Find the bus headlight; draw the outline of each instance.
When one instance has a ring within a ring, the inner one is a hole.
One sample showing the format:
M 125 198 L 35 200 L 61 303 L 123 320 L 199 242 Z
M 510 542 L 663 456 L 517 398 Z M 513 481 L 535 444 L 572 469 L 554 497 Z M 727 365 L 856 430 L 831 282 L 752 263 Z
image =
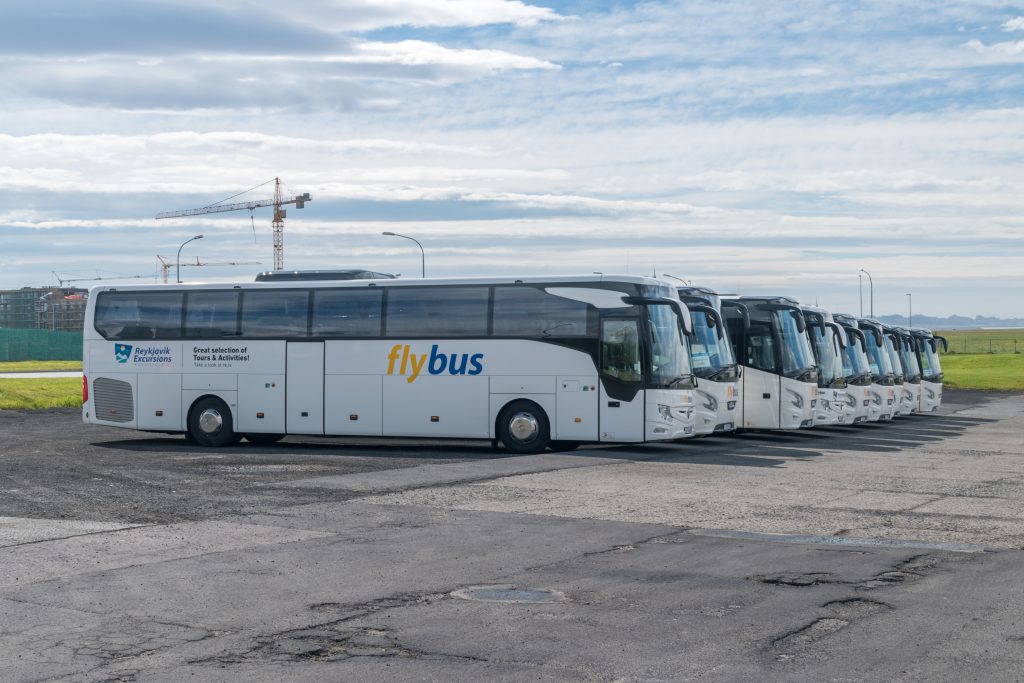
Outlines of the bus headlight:
M 852 394 L 846 394 L 846 401 L 850 408 L 857 408 L 857 400 Z
M 663 420 L 669 421 L 673 419 L 672 414 L 671 407 L 667 405 L 661 404 L 657 405 L 658 412 L 660 416 Z
M 704 395 L 705 399 L 703 405 L 708 411 L 713 412 L 717 412 L 718 406 L 718 402 L 716 398 L 710 395 Z
M 882 401 L 881 395 L 875 392 L 871 392 L 870 397 L 872 402 L 877 405 L 881 405 Z

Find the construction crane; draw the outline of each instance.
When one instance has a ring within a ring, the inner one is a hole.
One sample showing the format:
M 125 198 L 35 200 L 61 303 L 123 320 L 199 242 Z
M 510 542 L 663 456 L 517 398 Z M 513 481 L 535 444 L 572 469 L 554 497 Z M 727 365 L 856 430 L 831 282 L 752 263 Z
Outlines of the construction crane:
M 282 206 L 294 203 L 297 209 L 303 209 L 306 202 L 313 201 L 308 193 L 297 195 L 289 199 L 284 199 L 281 194 L 281 181 L 276 177 L 272 180 L 245 191 L 247 192 L 267 184 L 273 181 L 275 187 L 273 199 L 268 199 L 229 204 L 221 203 L 239 195 L 234 196 L 208 206 L 195 209 L 165 212 L 158 214 L 155 219 L 161 219 L 240 210 L 247 209 L 251 211 L 261 207 L 272 206 L 274 210 L 272 223 L 273 239 L 274 270 L 282 270 L 284 258 L 283 250 L 284 246 L 283 234 L 286 212 Z
M 153 277 L 150 275 L 112 275 L 104 277 L 99 276 L 95 277 L 86 277 L 64 278 L 56 271 L 51 271 L 54 276 L 58 281 L 59 287 L 63 288 L 66 283 L 89 281 L 116 280 L 135 279 L 143 279 Z
M 179 263 L 183 267 L 207 267 L 228 266 L 251 265 L 260 265 L 262 262 L 254 261 L 230 262 L 201 262 L 199 257 L 195 257 L 195 262 L 189 262 Z M 169 279 L 169 272 L 172 266 L 172 263 L 169 258 L 158 254 L 156 256 L 160 263 L 160 267 L 162 272 L 163 283 L 168 285 Z

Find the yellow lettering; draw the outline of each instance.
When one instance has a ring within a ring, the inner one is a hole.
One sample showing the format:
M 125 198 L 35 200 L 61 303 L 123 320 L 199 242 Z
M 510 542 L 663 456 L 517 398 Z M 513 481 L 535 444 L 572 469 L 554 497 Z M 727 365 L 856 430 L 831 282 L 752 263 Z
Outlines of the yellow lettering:
M 426 362 L 427 354 L 422 354 L 418 355 L 414 355 L 410 356 L 413 373 L 408 379 L 408 383 L 412 383 L 419 375 Z M 419 362 L 417 364 L 417 358 Z

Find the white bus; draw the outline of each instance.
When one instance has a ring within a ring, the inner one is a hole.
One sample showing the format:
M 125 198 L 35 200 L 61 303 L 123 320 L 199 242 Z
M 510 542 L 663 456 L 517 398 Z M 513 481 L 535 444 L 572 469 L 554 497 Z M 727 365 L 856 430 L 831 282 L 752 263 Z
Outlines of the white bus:
M 844 370 L 842 352 L 846 344 L 847 336 L 842 328 L 834 321 L 831 313 L 827 309 L 802 305 L 818 368 L 818 395 L 814 415 L 814 425 L 853 424 L 856 411 L 855 400 L 851 402 L 847 392 L 848 384 Z
M 243 437 L 254 443 L 272 443 L 286 434 L 486 438 L 520 454 L 573 447 L 584 441 L 634 442 L 691 437 L 694 424 L 694 383 L 688 352 L 689 315 L 671 286 L 651 278 L 592 276 L 581 277 L 408 280 L 310 281 L 163 286 L 101 286 L 91 290 L 84 332 L 83 418 L 87 423 L 180 434 L 203 446 L 230 446 Z
M 872 376 L 866 351 L 866 341 L 864 333 L 857 327 L 856 318 L 848 314 L 834 314 L 833 318 L 847 333 L 847 345 L 842 349 L 843 369 L 847 383 L 847 399 L 854 412 L 853 424 L 868 422 L 870 413 Z M 874 420 L 878 419 L 876 411 Z
M 799 303 L 787 297 L 742 296 L 737 298 L 723 298 L 722 305 L 735 355 L 743 369 L 740 394 L 741 406 L 739 410 L 742 422 L 738 426 L 747 429 L 796 429 L 812 426 L 817 393 L 817 369 L 806 330 L 806 325 Z
M 695 430 L 698 435 L 733 431 L 738 423 L 739 380 L 740 376 L 739 367 L 735 360 L 722 314 L 720 298 L 715 291 L 702 287 L 676 287 L 680 298 L 690 311 L 693 331 L 691 342 L 691 363 L 694 374 L 700 379 L 696 395 L 696 419 Z
M 917 343 L 912 335 L 905 328 L 893 327 L 891 336 L 894 344 L 898 349 L 898 353 L 904 377 L 903 390 L 900 411 L 900 415 L 909 415 L 918 413 L 920 409 L 920 401 L 922 376 L 916 353 Z
M 917 349 L 917 356 L 922 375 L 920 401 L 920 413 L 935 412 L 941 405 L 943 382 L 943 373 L 938 354 L 938 344 L 942 343 L 944 350 L 948 350 L 948 344 L 945 338 L 933 335 L 931 331 L 923 328 L 914 328 L 909 331 L 916 341 Z
M 857 321 L 859 329 L 864 332 L 869 365 L 872 373 L 871 402 L 869 420 L 874 421 L 874 415 L 877 406 L 878 420 L 888 421 L 893 418 L 898 408 L 896 392 L 895 370 L 892 365 L 886 346 L 881 323 L 875 319 L 862 318 Z

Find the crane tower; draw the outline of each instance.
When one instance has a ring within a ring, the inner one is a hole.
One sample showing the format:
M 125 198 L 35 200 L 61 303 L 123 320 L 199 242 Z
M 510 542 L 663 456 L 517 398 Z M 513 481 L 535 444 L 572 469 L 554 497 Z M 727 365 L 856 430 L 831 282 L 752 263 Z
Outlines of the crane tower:
M 297 209 L 303 209 L 306 202 L 312 201 L 309 192 L 286 199 L 282 197 L 280 180 L 277 176 L 273 180 L 275 186 L 273 198 L 239 203 L 226 204 L 219 202 L 202 208 L 165 212 L 157 214 L 155 219 L 161 219 L 233 211 L 247 209 L 251 212 L 257 208 L 269 206 L 273 206 L 273 216 L 272 220 L 273 238 L 274 270 L 283 270 L 284 252 L 284 220 L 287 212 L 281 207 L 294 203 Z

